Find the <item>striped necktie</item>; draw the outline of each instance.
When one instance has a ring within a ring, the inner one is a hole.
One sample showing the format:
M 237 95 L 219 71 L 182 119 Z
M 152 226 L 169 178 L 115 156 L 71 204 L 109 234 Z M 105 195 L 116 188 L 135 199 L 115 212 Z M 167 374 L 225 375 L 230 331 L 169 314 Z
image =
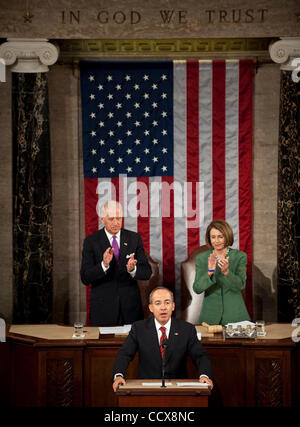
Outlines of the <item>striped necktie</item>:
M 161 357 L 163 358 L 164 353 L 165 349 L 163 348 L 162 344 L 165 339 L 167 339 L 166 332 L 166 328 L 162 326 L 159 328 L 162 333 L 160 339 L 160 347 Z

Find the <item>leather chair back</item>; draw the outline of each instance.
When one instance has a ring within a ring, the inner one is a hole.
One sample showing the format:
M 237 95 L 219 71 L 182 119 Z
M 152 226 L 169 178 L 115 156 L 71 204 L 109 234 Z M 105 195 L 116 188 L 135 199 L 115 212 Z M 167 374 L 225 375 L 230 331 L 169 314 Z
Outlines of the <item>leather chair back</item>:
M 195 260 L 197 255 L 201 252 L 209 250 L 209 247 L 206 245 L 202 245 L 191 252 L 191 253 L 185 261 L 181 263 L 181 318 L 193 324 L 198 324 L 198 321 L 203 300 L 204 294 L 205 293 L 197 294 L 193 291 L 193 285 L 195 277 Z

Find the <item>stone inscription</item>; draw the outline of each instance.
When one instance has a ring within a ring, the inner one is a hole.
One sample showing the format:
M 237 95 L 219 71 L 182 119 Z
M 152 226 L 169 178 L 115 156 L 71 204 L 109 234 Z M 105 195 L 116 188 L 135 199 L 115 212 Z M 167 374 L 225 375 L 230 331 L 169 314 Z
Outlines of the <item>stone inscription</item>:
M 268 9 L 264 8 L 256 9 L 249 8 L 247 9 L 208 9 L 199 11 L 199 17 L 208 24 L 235 24 L 244 23 L 248 24 L 255 23 L 262 23 L 266 22 L 268 15 Z M 103 9 L 95 13 L 94 20 L 102 25 L 109 24 L 115 24 L 119 25 L 126 24 L 135 25 L 140 23 L 144 23 L 147 17 L 143 15 L 141 11 L 135 10 L 113 10 Z M 187 10 L 162 9 L 157 12 L 157 23 L 164 25 L 187 25 L 191 20 L 196 18 L 189 15 Z M 65 24 L 78 25 L 87 19 L 84 10 L 63 10 L 61 13 L 61 24 Z

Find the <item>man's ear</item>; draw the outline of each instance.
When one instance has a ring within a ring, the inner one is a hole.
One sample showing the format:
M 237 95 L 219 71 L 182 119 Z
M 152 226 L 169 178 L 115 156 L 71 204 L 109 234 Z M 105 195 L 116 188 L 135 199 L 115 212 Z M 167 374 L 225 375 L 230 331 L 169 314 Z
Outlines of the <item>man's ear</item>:
M 151 304 L 148 305 L 149 311 L 153 313 L 152 306 Z

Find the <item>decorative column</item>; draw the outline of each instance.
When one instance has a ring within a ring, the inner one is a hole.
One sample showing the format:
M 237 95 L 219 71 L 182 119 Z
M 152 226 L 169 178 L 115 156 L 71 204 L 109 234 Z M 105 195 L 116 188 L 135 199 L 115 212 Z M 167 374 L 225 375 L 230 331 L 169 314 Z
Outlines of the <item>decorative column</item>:
M 53 283 L 52 279 L 53 261 L 52 241 L 51 192 L 51 170 L 50 147 L 48 94 L 48 81 L 47 77 L 48 65 L 54 64 L 58 57 L 58 52 L 55 46 L 49 43 L 44 39 L 31 40 L 27 39 L 10 39 L 0 46 L 0 55 L 11 68 L 13 72 L 12 79 L 13 176 L 13 272 L 14 276 L 13 309 L 13 323 L 44 323 L 51 322 L 52 315 Z
M 272 60 L 281 64 L 280 118 L 279 135 L 278 178 L 278 321 L 283 322 L 289 322 L 296 318 L 300 318 L 300 173 L 300 52 L 300 38 L 284 38 L 272 44 L 269 49 Z

